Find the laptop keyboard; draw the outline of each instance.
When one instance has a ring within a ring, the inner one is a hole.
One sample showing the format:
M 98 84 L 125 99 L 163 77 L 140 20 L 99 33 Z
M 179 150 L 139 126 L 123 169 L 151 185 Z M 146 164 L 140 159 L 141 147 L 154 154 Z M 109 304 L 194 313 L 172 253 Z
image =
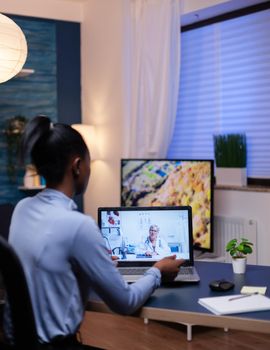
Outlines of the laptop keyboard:
M 184 266 L 186 267 L 181 267 L 179 273 L 177 274 L 188 275 L 192 275 L 193 273 L 193 267 L 191 266 Z
M 150 267 L 144 268 L 146 267 L 130 268 L 122 268 L 124 267 L 118 269 L 122 275 L 141 275 L 145 273 Z M 194 268 L 191 266 L 186 266 L 180 268 L 178 275 L 184 275 L 186 276 L 191 275 L 191 277 L 194 273 Z
M 143 275 L 149 268 L 150 267 L 144 268 L 146 267 L 130 268 L 125 268 L 121 267 L 123 268 L 119 268 L 120 273 L 123 275 Z
M 200 278 L 196 270 L 197 269 L 193 267 L 195 266 L 185 266 L 181 267 L 179 272 L 175 279 L 175 281 L 192 282 L 199 282 Z
M 198 282 L 200 279 L 195 268 L 192 266 L 182 266 L 180 269 L 178 274 L 174 280 L 174 281 L 185 282 Z M 125 279 L 126 277 L 124 276 L 134 276 L 134 277 L 135 279 L 131 281 L 133 282 L 138 279 L 135 276 L 141 276 L 151 267 L 131 267 L 133 268 L 127 267 L 120 267 L 119 270 L 122 276 L 123 275 Z

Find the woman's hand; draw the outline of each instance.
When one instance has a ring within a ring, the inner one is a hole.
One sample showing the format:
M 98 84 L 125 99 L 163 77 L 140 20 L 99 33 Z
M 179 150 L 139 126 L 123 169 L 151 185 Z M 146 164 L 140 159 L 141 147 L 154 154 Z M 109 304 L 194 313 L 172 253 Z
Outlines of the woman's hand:
M 180 267 L 185 261 L 184 259 L 176 259 L 176 255 L 174 255 L 162 259 L 155 263 L 153 266 L 157 268 L 161 271 L 162 276 L 162 280 L 168 282 L 174 280 L 174 279 L 177 275 Z

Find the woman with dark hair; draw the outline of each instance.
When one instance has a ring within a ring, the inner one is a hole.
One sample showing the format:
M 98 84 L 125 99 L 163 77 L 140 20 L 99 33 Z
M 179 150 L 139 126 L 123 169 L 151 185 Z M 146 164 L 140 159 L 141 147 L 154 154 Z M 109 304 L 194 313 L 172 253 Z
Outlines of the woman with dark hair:
M 175 277 L 183 260 L 176 260 L 174 256 L 159 261 L 136 283 L 129 285 L 124 281 L 108 254 L 105 243 L 95 222 L 91 217 L 76 211 L 76 205 L 72 199 L 74 195 L 83 193 L 87 186 L 90 173 L 90 156 L 86 145 L 80 134 L 70 126 L 58 123 L 54 124 L 46 116 L 38 116 L 30 121 L 27 125 L 22 140 L 21 154 L 24 159 L 29 154 L 32 162 L 36 167 L 39 174 L 46 179 L 46 189 L 34 196 L 23 199 L 17 205 L 14 211 L 10 228 L 9 241 L 21 259 L 24 268 L 33 306 L 39 340 L 46 349 L 56 349 L 63 344 L 71 344 L 73 349 L 80 349 L 89 348 L 77 341 L 76 334 L 84 317 L 84 308 L 89 296 L 92 291 L 98 294 L 113 311 L 124 314 L 131 314 L 142 305 L 156 288 L 160 285 L 161 275 Z M 12 339 L 11 331 L 6 321 L 6 335 Z

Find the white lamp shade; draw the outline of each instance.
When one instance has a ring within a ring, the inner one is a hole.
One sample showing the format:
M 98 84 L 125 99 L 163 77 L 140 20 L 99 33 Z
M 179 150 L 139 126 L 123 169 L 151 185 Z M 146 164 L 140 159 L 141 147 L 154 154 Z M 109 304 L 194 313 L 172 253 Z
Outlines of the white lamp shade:
M 94 126 L 93 125 L 79 124 L 73 124 L 72 127 L 73 128 L 79 132 L 83 138 L 89 150 L 92 162 L 94 160 L 100 159 L 99 158 L 99 154 L 97 144 L 96 135 L 96 131 Z
M 24 35 L 22 31 L 18 25 L 12 20 L 4 15 L 0 14 L 0 84 L 10 79 L 20 72 L 26 60 L 27 54 L 27 43 Z

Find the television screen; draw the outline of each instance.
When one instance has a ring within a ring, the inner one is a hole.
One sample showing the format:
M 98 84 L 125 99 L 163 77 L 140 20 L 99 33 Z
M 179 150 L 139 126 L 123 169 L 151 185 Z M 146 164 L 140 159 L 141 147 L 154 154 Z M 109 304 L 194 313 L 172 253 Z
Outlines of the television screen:
M 193 232 L 193 242 L 194 248 L 211 252 L 213 249 L 213 160 L 180 160 L 158 159 L 121 159 L 121 206 L 184 206 L 189 205 L 192 207 Z

